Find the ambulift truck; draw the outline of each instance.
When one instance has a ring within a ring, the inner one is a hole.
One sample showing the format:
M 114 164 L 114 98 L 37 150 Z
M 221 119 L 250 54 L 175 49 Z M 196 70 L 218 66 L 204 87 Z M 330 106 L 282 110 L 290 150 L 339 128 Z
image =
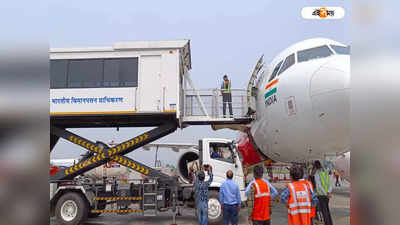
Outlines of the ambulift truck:
M 234 180 L 239 183 L 243 200 L 245 199 L 244 194 L 244 179 L 239 155 L 235 145 L 231 140 L 215 138 L 207 138 L 199 141 L 199 145 L 183 153 L 177 162 L 179 177 L 167 175 L 157 170 L 146 166 L 134 160 L 119 156 L 112 159 L 114 161 L 130 168 L 135 171 L 145 175 L 145 179 L 138 180 L 120 179 L 119 180 L 114 177 L 105 177 L 101 180 L 97 180 L 87 177 L 83 174 L 73 179 L 65 180 L 51 184 L 51 207 L 52 213 L 60 224 L 78 224 L 83 221 L 88 217 L 95 217 L 103 213 L 116 213 L 120 214 L 137 213 L 141 213 L 145 216 L 156 216 L 158 212 L 162 212 L 172 210 L 174 222 L 177 209 L 177 207 L 195 207 L 194 190 L 187 164 L 191 162 L 200 161 L 200 168 L 204 165 L 211 165 L 213 168 L 214 180 L 210 186 L 209 191 L 209 224 L 221 224 L 222 218 L 221 205 L 219 201 L 219 187 L 226 178 L 225 172 L 230 169 L 234 172 Z M 225 149 L 232 155 L 227 158 L 220 158 L 214 159 L 210 157 L 210 151 L 216 147 Z M 77 138 L 78 143 L 81 137 L 73 136 Z M 162 143 L 156 146 L 163 147 Z M 78 169 L 80 163 L 76 163 Z
M 84 148 L 89 153 L 72 166 L 57 171 L 50 176 L 50 210 L 60 224 L 75 225 L 84 222 L 87 217 L 94 217 L 104 213 L 116 213 L 120 214 L 141 213 L 145 216 L 156 216 L 158 212 L 172 210 L 174 225 L 177 206 L 194 206 L 193 184 L 179 181 L 177 177 L 169 176 L 124 155 L 174 132 L 178 127 L 183 128 L 192 125 L 230 125 L 247 124 L 253 119 L 245 116 L 246 95 L 236 96 L 232 90 L 233 99 L 240 98 L 237 102 L 241 103 L 240 112 L 235 112 L 235 118 L 223 118 L 219 114 L 220 106 L 217 102 L 221 99 L 220 91 L 216 89 L 204 95 L 194 88 L 189 73 L 191 66 L 190 43 L 187 39 L 180 41 L 156 41 L 120 42 L 111 47 L 91 48 L 51 49 L 50 54 L 51 87 L 50 92 L 50 153 L 60 138 Z M 188 177 L 187 163 L 198 159 L 201 165 L 210 164 L 214 169 L 214 181 L 210 188 L 209 197 L 209 224 L 218 224 L 221 220 L 221 206 L 218 199 L 219 186 L 225 178 L 225 172 L 229 169 L 233 170 L 239 183 L 243 184 L 243 173 L 239 154 L 232 141 L 220 139 L 204 139 L 199 141 L 198 150 L 185 153 L 178 163 L 182 177 Z M 94 142 L 71 132 L 68 128 L 100 128 L 102 127 L 156 127 L 148 131 L 112 147 Z M 101 180 L 90 180 L 83 174 L 110 161 L 115 162 L 144 175 L 147 179 L 136 181 L 119 180 L 107 177 Z M 226 148 L 231 152 L 231 158 L 226 161 L 210 159 L 210 146 Z M 202 97 L 211 105 L 211 113 L 207 110 Z M 193 88 L 188 90 L 187 83 Z

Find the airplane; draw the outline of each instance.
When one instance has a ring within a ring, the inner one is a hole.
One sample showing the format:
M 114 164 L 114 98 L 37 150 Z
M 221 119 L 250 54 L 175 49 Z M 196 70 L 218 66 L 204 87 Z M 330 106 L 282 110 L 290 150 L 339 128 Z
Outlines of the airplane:
M 341 175 L 348 179 L 350 175 L 350 130 L 349 126 L 350 110 L 350 47 L 336 41 L 324 38 L 313 38 L 296 43 L 279 53 L 265 69 L 261 72 L 255 85 L 256 95 L 254 103 L 255 109 L 249 111 L 254 111 L 255 120 L 239 134 L 238 140 L 239 150 L 244 157 L 243 164 L 250 165 L 268 159 L 280 162 L 297 163 L 306 163 L 318 159 L 323 159 L 328 154 L 336 153 L 338 162 L 334 165 Z
M 60 168 L 64 169 L 74 165 L 78 162 L 80 161 L 77 159 L 69 158 L 67 159 L 50 159 L 50 165 L 59 167 Z

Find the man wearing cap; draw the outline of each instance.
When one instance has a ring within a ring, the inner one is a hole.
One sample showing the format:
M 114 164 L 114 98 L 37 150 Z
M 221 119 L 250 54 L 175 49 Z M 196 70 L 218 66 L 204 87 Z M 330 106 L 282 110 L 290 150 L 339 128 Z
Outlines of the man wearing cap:
M 227 75 L 224 75 L 223 77 L 223 81 L 221 87 L 221 91 L 223 99 L 223 116 L 226 117 L 226 104 L 228 104 L 229 109 L 230 117 L 233 117 L 232 106 L 231 86 L 231 83 Z
M 205 177 L 205 172 L 202 170 L 199 171 L 195 180 L 195 196 L 197 208 L 197 213 L 199 224 L 200 225 L 207 225 L 208 221 L 208 189 L 213 180 L 213 177 L 212 168 L 210 164 L 206 169 L 209 176 L 209 179 L 206 181 L 204 181 Z

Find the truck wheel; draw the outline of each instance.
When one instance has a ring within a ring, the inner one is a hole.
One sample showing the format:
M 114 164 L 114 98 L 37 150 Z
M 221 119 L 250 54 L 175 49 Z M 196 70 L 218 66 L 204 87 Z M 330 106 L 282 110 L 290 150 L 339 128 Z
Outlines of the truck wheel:
M 57 202 L 55 210 L 56 219 L 59 224 L 66 225 L 77 225 L 81 223 L 87 219 L 88 213 L 88 206 L 84 198 L 79 193 L 71 192 L 63 195 Z
M 219 200 L 219 195 L 218 191 L 215 191 L 213 190 L 208 192 L 208 224 L 213 225 L 222 224 L 223 218 L 222 209 L 221 204 Z

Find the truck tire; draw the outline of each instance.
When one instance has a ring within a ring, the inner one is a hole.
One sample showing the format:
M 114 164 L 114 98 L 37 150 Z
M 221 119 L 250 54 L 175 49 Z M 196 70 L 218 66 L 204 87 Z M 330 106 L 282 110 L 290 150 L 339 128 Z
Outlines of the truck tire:
M 66 225 L 76 225 L 80 224 L 86 220 L 88 215 L 88 205 L 86 201 L 81 194 L 74 192 L 69 192 L 60 197 L 56 204 L 55 213 L 56 219 L 59 224 Z
M 221 204 L 219 200 L 219 192 L 215 190 L 210 190 L 208 193 L 208 224 L 213 225 L 219 225 L 223 223 L 223 216 Z

